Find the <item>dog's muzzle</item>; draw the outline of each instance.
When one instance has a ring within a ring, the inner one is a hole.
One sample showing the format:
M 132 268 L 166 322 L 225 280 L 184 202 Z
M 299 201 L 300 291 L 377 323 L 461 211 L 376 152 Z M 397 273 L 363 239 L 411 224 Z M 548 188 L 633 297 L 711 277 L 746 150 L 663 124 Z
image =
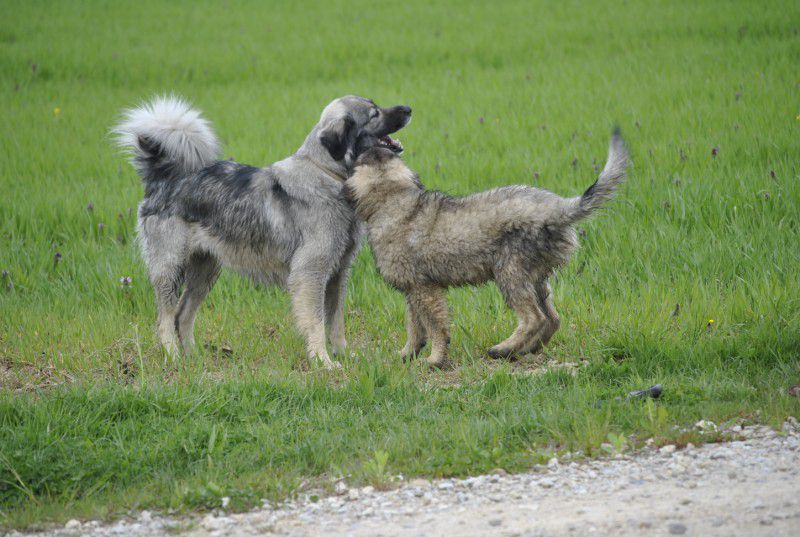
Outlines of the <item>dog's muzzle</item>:
M 411 119 L 412 109 L 407 106 L 394 106 L 387 114 L 391 119 L 389 120 L 390 124 L 389 131 L 386 135 L 379 137 L 379 145 L 392 151 L 397 154 L 403 153 L 404 147 L 400 141 L 391 137 L 389 133 L 393 133 L 403 128 L 409 123 Z

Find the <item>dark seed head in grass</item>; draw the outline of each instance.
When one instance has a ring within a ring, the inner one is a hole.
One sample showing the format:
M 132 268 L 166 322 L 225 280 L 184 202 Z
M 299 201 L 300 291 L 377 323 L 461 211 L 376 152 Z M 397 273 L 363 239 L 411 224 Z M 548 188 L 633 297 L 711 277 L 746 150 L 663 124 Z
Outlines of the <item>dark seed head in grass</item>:
M 61 261 L 62 258 L 62 254 L 60 252 L 56 252 L 53 259 L 54 259 L 54 266 L 59 264 L 58 263 Z
M 484 124 L 485 120 L 483 116 L 482 116 L 480 117 L 479 118 L 479 122 L 480 124 Z
M 719 150 L 718 146 L 715 146 L 711 151 L 711 156 L 715 158 L 718 154 L 718 150 Z
M 92 212 L 94 209 L 94 204 L 91 202 L 89 202 L 86 207 L 87 211 Z
M 2 278 L 0 278 L 5 284 L 5 286 L 7 290 L 12 290 L 14 287 L 13 283 L 11 279 L 10 274 L 8 270 L 3 270 L 2 273 Z
M 771 179 L 776 179 L 776 175 L 774 170 L 770 170 L 769 174 Z
M 102 234 L 104 232 L 105 228 L 105 224 L 101 222 L 97 224 L 98 230 L 98 232 Z

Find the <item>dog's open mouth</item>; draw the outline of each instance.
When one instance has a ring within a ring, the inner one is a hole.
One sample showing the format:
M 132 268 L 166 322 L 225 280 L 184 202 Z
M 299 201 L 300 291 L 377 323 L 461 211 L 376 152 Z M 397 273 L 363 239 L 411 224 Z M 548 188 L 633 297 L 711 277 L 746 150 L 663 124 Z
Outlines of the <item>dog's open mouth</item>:
M 404 149 L 402 145 L 399 140 L 393 139 L 391 136 L 387 135 L 380 138 L 379 141 L 380 146 L 387 148 L 397 154 L 402 153 Z

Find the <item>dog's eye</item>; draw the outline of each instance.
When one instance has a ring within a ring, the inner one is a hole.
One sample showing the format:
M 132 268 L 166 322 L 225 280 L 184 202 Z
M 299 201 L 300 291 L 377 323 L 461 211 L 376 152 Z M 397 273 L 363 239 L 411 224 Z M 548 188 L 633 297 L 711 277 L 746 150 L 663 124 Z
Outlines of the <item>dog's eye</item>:
M 370 116 L 370 120 L 377 118 L 380 114 L 380 113 L 377 109 L 373 109 L 371 112 Z

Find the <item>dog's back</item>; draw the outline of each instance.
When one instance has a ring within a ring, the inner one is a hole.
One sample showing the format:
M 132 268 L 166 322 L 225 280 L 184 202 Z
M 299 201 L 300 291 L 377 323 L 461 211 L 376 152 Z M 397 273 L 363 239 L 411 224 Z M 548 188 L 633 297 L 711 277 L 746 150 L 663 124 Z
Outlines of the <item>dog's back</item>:
M 569 206 L 569 201 L 548 191 L 522 186 L 508 186 L 460 198 L 436 192 L 422 190 L 387 198 L 367 226 L 370 241 L 380 273 L 392 284 L 402 289 L 415 284 L 434 283 L 444 286 L 479 284 L 494 278 L 496 269 L 508 256 L 523 257 L 543 268 L 548 267 L 552 270 L 566 262 L 577 246 L 575 232 L 571 223 L 562 223 L 558 218 Z
M 445 286 L 481 283 L 493 278 L 513 258 L 535 267 L 543 274 L 549 274 L 566 263 L 577 247 L 574 224 L 587 217 L 611 196 L 623 177 L 628 158 L 619 132 L 615 131 L 610 144 L 608 161 L 598 180 L 580 197 L 564 198 L 546 190 L 525 186 L 506 186 L 463 197 L 455 197 L 439 192 L 425 190 L 418 178 L 397 156 L 387 155 L 370 165 L 359 166 L 350 180 L 358 212 L 366 221 L 371 244 L 381 273 L 395 286 L 402 287 L 413 283 L 434 282 Z

